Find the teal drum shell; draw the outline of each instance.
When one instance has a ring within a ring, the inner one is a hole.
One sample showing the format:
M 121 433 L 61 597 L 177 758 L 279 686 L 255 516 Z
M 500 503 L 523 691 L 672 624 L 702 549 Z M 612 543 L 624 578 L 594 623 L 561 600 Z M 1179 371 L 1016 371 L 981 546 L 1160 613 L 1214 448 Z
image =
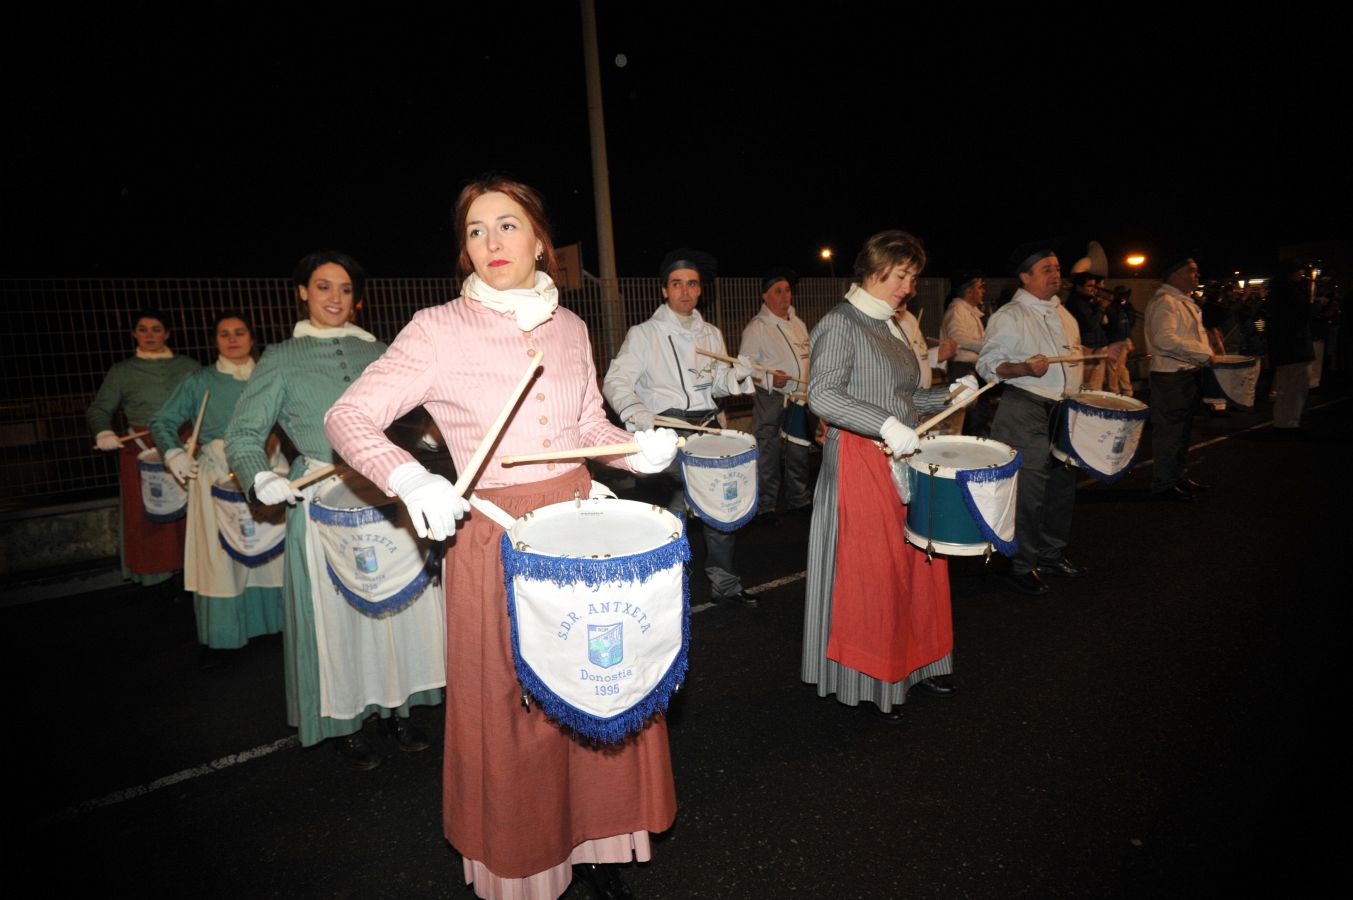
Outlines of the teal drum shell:
M 921 440 L 921 449 L 908 460 L 911 500 L 907 507 L 906 540 L 927 552 L 953 556 L 979 556 L 988 554 L 992 547 L 964 500 L 956 477 L 958 471 L 1002 466 L 1012 461 L 1017 453 L 1013 448 L 1000 442 L 971 436 L 933 435 Z

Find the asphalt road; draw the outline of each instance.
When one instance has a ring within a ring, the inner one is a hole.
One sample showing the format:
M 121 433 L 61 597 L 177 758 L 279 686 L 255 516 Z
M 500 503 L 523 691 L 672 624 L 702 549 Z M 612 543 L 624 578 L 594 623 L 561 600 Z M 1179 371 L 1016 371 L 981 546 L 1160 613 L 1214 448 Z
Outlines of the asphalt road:
M 1349 896 L 1349 777 L 1337 741 L 1350 681 L 1342 653 L 1350 623 L 1348 596 L 1337 586 L 1348 542 L 1350 405 L 1343 390 L 1315 394 L 1306 433 L 1288 436 L 1264 427 L 1268 409 L 1196 422 L 1194 475 L 1213 488 L 1197 505 L 1164 505 L 1147 497 L 1150 470 L 1079 490 L 1071 557 L 1093 571 L 1035 600 L 1002 589 L 1004 562 L 961 559 L 952 564 L 957 697 L 911 700 L 900 728 L 817 695 L 798 679 L 808 519 L 789 517 L 779 529 L 758 527 L 740 537 L 739 560 L 748 586 L 789 579 L 761 594 L 760 608 L 696 608 L 689 679 L 669 715 L 680 812 L 675 827 L 656 841 L 653 862 L 625 871 L 638 897 L 1038 897 Z M 299 750 L 284 722 L 280 638 L 256 640 L 218 669 L 199 670 L 190 603 L 124 588 L 0 609 L 0 669 L 12 693 L 2 759 L 11 789 L 10 883 L 25 893 L 122 892 L 145 897 L 466 897 L 458 857 L 440 830 L 440 708 L 415 714 L 439 739 L 430 752 L 389 756 L 372 772 L 351 771 L 327 747 Z

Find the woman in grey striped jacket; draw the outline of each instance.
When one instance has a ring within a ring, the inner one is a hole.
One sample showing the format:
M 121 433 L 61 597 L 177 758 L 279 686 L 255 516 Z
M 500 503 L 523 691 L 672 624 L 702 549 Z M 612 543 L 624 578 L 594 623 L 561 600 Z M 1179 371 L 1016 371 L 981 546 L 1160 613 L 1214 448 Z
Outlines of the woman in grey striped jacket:
M 809 551 L 802 678 L 849 707 L 868 700 L 887 721 L 896 722 L 909 689 L 915 686 L 935 696 L 948 696 L 954 689 L 932 679 L 951 672 L 952 631 L 947 563 L 939 557 L 928 564 L 922 552 L 904 541 L 905 510 L 891 482 L 888 455 L 905 456 L 917 450 L 917 416 L 941 410 L 951 397 L 949 388 L 918 389 L 920 372 L 916 355 L 889 330 L 892 312 L 912 294 L 926 256 L 920 241 L 903 231 L 886 231 L 869 238 L 855 261 L 855 281 L 840 304 L 822 318 L 811 334 L 810 409 L 829 424 L 815 498 Z

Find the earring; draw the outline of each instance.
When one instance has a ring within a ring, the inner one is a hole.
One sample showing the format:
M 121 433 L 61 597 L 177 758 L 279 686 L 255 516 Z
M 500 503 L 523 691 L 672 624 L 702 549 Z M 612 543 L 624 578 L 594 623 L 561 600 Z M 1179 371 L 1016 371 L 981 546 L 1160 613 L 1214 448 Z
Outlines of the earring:
M 538 251 L 535 257 L 536 261 L 541 261 L 544 255 L 542 250 Z

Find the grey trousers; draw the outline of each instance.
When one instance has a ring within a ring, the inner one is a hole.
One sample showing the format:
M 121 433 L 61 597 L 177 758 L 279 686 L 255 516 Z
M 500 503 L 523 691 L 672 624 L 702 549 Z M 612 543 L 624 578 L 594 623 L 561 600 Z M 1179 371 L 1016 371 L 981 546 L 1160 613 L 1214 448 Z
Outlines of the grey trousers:
M 1058 403 L 1007 384 L 991 427 L 991 438 L 1013 446 L 1021 455 L 1016 504 L 1016 525 L 1017 555 L 1011 560 L 1014 574 L 1024 574 L 1038 567 L 1040 563 L 1053 563 L 1064 559 L 1069 541 L 1075 497 L 1075 472 L 1050 454 L 1050 436 Z
M 758 448 L 758 515 L 776 511 L 783 476 L 787 508 L 796 509 L 811 505 L 812 495 L 809 489 L 809 447 L 790 442 L 779 435 L 784 401 L 783 396 L 758 389 L 754 396 L 754 433 Z
M 1273 382 L 1276 395 L 1273 411 L 1273 425 L 1278 428 L 1298 428 L 1308 398 L 1310 383 L 1310 363 L 1302 362 L 1276 366 L 1274 370 Z
M 1153 492 L 1164 491 L 1181 482 L 1187 477 L 1187 453 L 1191 438 L 1192 422 L 1200 400 L 1201 390 L 1201 369 L 1182 372 L 1152 372 L 1149 379 L 1152 433 L 1153 475 L 1151 488 Z

